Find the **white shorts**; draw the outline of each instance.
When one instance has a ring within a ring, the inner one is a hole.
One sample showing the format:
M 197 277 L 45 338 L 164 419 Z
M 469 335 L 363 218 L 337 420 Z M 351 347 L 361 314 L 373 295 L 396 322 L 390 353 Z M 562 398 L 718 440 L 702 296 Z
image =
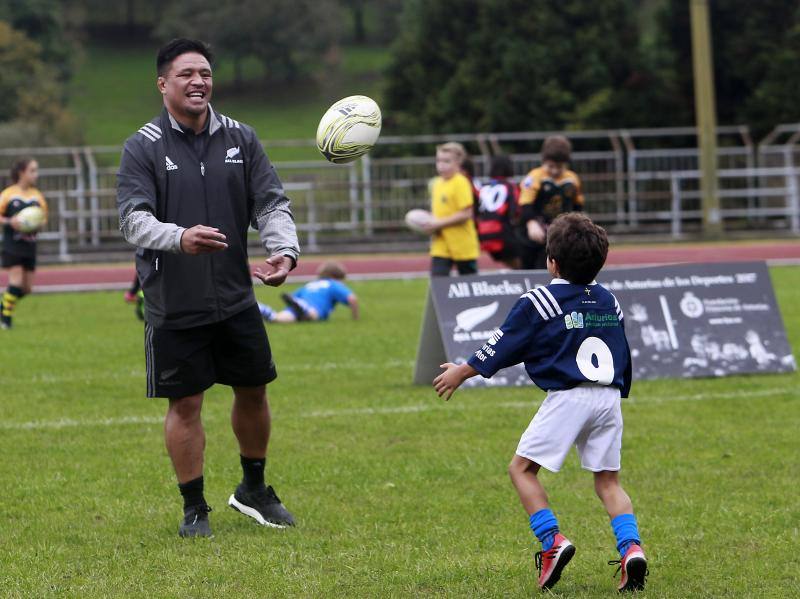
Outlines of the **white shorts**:
M 567 390 L 550 391 L 520 440 L 515 454 L 528 459 L 553 472 L 559 471 L 571 447 L 575 444 L 583 468 L 594 472 L 619 470 L 623 425 L 620 403 L 620 390 L 614 387 L 587 385 Z

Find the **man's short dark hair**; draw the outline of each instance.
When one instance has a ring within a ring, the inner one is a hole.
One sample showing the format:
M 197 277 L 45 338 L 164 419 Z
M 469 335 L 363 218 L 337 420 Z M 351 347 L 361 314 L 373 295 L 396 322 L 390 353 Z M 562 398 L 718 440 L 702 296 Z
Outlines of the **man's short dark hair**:
M 560 276 L 572 283 L 586 285 L 593 281 L 605 262 L 609 245 L 606 231 L 582 213 L 572 212 L 558 216 L 547 229 L 546 251 L 548 256 L 557 263 Z
M 570 161 L 571 149 L 571 144 L 565 136 L 558 135 L 548 137 L 544 140 L 541 151 L 542 158 L 543 162 L 549 160 L 558 163 L 566 163 Z
M 199 40 L 183 38 L 177 38 L 170 41 L 158 50 L 156 63 L 158 76 L 165 76 L 174 59 L 183 54 L 192 52 L 201 54 L 208 60 L 209 64 L 213 64 L 213 54 L 207 44 Z

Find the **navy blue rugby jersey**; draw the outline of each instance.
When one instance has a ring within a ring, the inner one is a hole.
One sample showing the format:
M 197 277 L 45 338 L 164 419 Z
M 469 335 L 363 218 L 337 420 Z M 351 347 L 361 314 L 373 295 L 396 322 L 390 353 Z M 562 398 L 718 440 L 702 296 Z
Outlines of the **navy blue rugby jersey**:
M 523 362 L 526 370 L 532 381 L 543 390 L 560 390 L 572 388 L 583 383 L 595 383 L 619 388 L 623 398 L 628 396 L 631 384 L 631 359 L 629 346 L 625 335 L 622 310 L 613 294 L 599 284 L 580 285 L 570 283 L 562 279 L 555 279 L 548 285 L 532 289 L 520 297 L 501 326 L 492 336 L 467 362 L 484 378 L 489 378 L 501 369 Z

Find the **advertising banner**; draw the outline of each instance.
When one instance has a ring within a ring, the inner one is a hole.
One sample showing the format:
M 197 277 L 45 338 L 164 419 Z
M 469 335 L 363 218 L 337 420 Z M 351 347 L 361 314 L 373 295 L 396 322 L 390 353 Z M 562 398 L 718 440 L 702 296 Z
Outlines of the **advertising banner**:
M 747 263 L 685 264 L 649 267 L 603 269 L 597 281 L 615 294 L 623 310 L 626 333 L 632 353 L 634 379 L 707 377 L 737 374 L 788 372 L 796 368 L 775 297 L 767 266 L 762 262 Z M 515 271 L 502 273 L 452 278 L 432 278 L 423 323 L 414 376 L 415 384 L 429 384 L 440 371 L 439 365 L 445 361 L 462 362 L 471 357 L 502 323 L 513 305 L 528 289 L 550 283 L 551 277 L 544 271 Z M 466 385 L 494 385 L 511 386 L 532 384 L 522 366 L 518 365 L 501 371 L 489 381 L 479 376 L 468 380 Z

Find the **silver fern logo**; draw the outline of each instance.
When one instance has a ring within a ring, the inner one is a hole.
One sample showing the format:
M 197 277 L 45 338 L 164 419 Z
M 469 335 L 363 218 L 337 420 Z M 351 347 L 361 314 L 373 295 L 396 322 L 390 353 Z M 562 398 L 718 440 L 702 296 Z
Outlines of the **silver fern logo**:
M 468 332 L 472 330 L 479 324 L 492 317 L 497 311 L 500 303 L 496 301 L 490 304 L 465 310 L 456 315 L 456 325 L 455 332 L 463 331 Z
M 234 158 L 240 155 L 240 147 L 236 146 L 238 147 L 229 148 L 226 153 L 225 163 L 231 164 L 240 164 L 244 162 L 241 158 L 237 159 Z

